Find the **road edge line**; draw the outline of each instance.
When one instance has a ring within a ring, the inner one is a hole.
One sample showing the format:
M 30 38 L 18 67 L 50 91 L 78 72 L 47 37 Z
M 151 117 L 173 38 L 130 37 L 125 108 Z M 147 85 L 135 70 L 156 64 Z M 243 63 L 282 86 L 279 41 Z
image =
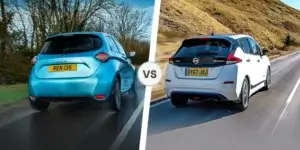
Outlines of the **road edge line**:
M 286 55 L 281 56 L 274 59 L 269 62 L 275 62 L 281 59 L 285 59 L 284 58 L 295 54 L 299 52 L 300 52 L 300 50 L 297 50 L 293 52 Z
M 163 97 L 158 99 L 157 99 L 151 102 L 150 103 L 151 107 L 155 105 L 159 105 L 157 104 L 162 103 L 168 99 L 167 97 Z
M 274 127 L 270 136 L 271 137 L 273 136 L 278 126 L 283 118 L 284 114 L 286 113 L 287 109 L 293 98 L 300 84 L 300 77 L 299 77 L 294 87 L 288 97 L 285 103 L 285 106 L 280 115 L 278 119 L 277 120 L 277 121 Z
M 118 135 L 116 139 L 113 143 L 110 149 L 111 150 L 118 150 L 121 145 L 125 139 L 132 127 L 136 121 L 141 112 L 143 108 L 144 103 L 144 99 L 143 101 L 141 101 L 138 107 L 131 116 L 130 118 L 122 129 L 120 133 Z

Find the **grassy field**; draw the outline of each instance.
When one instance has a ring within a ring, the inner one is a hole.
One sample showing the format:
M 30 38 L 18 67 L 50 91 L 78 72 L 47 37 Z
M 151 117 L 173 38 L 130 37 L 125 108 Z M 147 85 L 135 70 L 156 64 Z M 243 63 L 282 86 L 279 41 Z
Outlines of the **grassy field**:
M 300 42 L 300 11 L 286 5 L 278 0 L 163 0 L 161 6 L 161 10 L 159 24 L 159 32 L 160 38 L 164 36 L 168 38 L 180 33 L 190 34 L 194 35 L 209 34 L 213 31 L 216 33 L 243 33 L 251 35 L 256 38 L 263 47 L 279 47 L 283 46 L 283 38 L 289 33 L 296 41 Z
M 286 5 L 278 0 L 162 0 L 159 24 L 159 28 L 156 55 L 156 62 L 159 63 L 163 71 L 163 76 L 161 81 L 159 84 L 152 88 L 152 95 L 151 100 L 154 101 L 165 96 L 164 85 L 163 79 L 168 59 L 178 48 L 184 38 L 199 35 L 206 35 L 213 32 L 217 34 L 230 33 L 239 33 L 251 35 L 257 40 L 262 47 L 265 47 L 271 50 L 269 54 L 270 59 L 273 59 L 291 52 L 295 50 L 299 50 L 299 46 L 291 46 L 283 49 L 285 39 L 288 33 L 296 43 L 300 43 L 300 11 Z
M 25 84 L 18 84 L 14 85 L 1 85 L 0 88 L 0 106 L 4 106 L 9 105 L 22 100 L 28 96 L 27 85 Z

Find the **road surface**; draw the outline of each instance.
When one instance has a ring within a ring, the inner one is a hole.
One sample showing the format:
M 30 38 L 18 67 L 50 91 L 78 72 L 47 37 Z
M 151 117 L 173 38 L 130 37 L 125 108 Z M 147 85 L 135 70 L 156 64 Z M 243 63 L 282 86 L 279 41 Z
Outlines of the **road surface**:
M 201 103 L 191 103 L 185 108 L 176 108 L 172 106 L 169 100 L 166 100 L 151 106 L 149 120 L 147 143 L 146 150 L 270 150 L 298 150 L 300 146 L 300 87 L 298 87 L 300 83 L 300 52 L 296 52 L 284 57 L 279 58 L 271 63 L 272 67 L 272 88 L 268 91 L 260 92 L 252 96 L 248 109 L 244 112 L 240 113 L 234 110 L 231 103 L 215 103 L 211 102 Z
M 101 150 L 117 149 L 124 150 L 139 150 L 139 145 L 142 116 L 143 104 L 145 89 L 136 79 L 135 89 L 137 94 L 126 94 L 123 96 L 124 106 L 119 115 L 115 113 L 107 111 L 107 108 L 104 104 L 97 108 L 89 107 L 74 103 L 52 103 L 48 112 L 42 113 L 34 111 L 30 108 L 26 100 L 23 103 L 11 108 L 6 108 L 0 111 L 0 149 L 3 150 Z

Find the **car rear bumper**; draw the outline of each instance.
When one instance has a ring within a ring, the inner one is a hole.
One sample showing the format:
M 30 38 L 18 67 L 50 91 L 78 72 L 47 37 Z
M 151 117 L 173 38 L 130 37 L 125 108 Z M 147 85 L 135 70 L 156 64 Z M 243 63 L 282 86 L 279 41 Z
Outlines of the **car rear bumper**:
M 215 86 L 201 86 L 206 84 L 204 84 L 199 83 L 196 82 L 192 83 L 188 86 L 183 84 L 180 85 L 171 83 L 166 83 L 165 86 L 166 93 L 168 97 L 170 97 L 176 95 L 188 96 L 189 97 L 193 96 L 197 96 L 204 99 L 216 99 L 222 101 L 234 101 L 238 99 L 238 95 L 236 92 L 236 88 L 235 84 L 231 84 L 225 85 L 220 82 L 219 84 L 215 83 L 214 82 Z
M 113 83 L 114 83 L 113 77 L 106 78 L 101 80 L 95 76 L 91 76 L 86 78 L 52 79 L 39 79 L 34 76 L 30 78 L 28 83 L 29 95 L 33 96 L 37 99 L 49 100 L 53 99 L 53 101 L 70 101 L 74 100 L 77 101 L 90 100 L 103 101 L 107 100 L 110 95 Z M 97 95 L 103 95 L 105 98 L 98 99 L 94 97 Z
M 168 97 L 170 97 L 175 94 L 178 94 L 188 96 L 196 96 L 206 98 L 215 98 L 219 100 L 229 101 L 233 101 L 237 100 L 240 92 L 239 88 L 238 79 L 238 65 L 227 65 L 222 68 L 218 74 L 217 78 L 196 78 L 198 77 L 191 78 L 189 77 L 179 78 L 176 74 L 174 67 L 171 65 L 169 65 L 166 73 L 165 90 Z M 183 70 L 182 72 L 178 74 L 184 74 Z M 178 67 L 177 70 L 181 70 Z

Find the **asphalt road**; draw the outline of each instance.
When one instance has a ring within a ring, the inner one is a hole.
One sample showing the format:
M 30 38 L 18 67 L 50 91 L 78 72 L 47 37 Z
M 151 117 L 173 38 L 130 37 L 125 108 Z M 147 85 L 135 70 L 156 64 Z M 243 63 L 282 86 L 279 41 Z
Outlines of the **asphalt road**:
M 231 103 L 195 102 L 190 103 L 186 108 L 176 108 L 172 106 L 169 100 L 166 100 L 151 106 L 149 120 L 147 143 L 147 150 L 224 150 L 292 150 L 298 150 L 300 146 L 300 88 L 298 87 L 300 82 L 300 51 L 284 57 L 277 59 L 271 63 L 272 67 L 272 86 L 269 91 L 259 92 L 251 97 L 249 108 L 243 112 L 237 112 Z
M 52 103 L 48 112 L 43 113 L 34 111 L 31 109 L 26 101 L 18 105 L 0 111 L 0 150 L 101 150 L 117 149 L 122 150 L 139 150 L 139 145 L 142 116 L 143 104 L 145 89 L 136 79 L 135 89 L 137 94 L 125 94 L 123 97 L 123 108 L 119 114 L 109 111 L 105 105 L 101 105 L 98 107 L 91 107 L 76 103 Z

